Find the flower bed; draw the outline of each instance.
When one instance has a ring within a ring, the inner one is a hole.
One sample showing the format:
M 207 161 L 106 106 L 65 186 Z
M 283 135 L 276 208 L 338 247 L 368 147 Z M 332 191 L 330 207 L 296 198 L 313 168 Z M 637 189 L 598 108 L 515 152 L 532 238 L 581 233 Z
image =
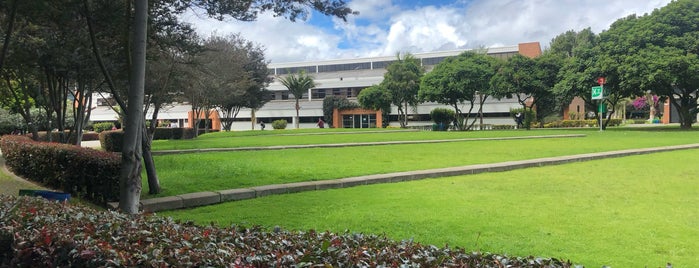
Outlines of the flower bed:
M 553 259 L 530 257 L 510 257 L 486 253 L 470 252 L 457 248 L 440 248 L 411 241 L 392 241 L 383 236 L 359 234 L 308 231 L 304 232 L 294 232 L 279 230 L 268 232 L 259 227 L 247 228 L 236 226 L 229 228 L 220 228 L 213 226 L 198 226 L 152 215 L 130 216 L 111 211 L 98 211 L 83 206 L 54 202 L 34 197 L 14 197 L 0 195 L 0 266 L 45 267 L 100 267 L 104 266 L 121 267 L 165 267 L 170 266 L 193 267 L 329 267 L 493 267 L 571 267 L 571 263 Z

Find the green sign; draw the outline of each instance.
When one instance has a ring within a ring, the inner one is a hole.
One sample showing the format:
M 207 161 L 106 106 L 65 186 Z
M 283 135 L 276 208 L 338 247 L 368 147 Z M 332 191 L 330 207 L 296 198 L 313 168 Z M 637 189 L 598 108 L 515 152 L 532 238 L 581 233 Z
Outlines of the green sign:
M 592 87 L 591 96 L 593 100 L 602 99 L 604 98 L 603 90 L 602 86 L 594 86 L 596 87 Z

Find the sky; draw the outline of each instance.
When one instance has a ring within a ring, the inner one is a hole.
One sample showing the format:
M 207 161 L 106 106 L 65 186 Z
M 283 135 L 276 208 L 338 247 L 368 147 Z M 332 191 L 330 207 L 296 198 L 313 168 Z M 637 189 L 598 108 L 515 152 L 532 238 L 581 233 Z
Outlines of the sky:
M 275 63 L 390 56 L 405 52 L 415 53 L 447 50 L 510 46 L 528 42 L 539 42 L 545 49 L 554 37 L 569 30 L 579 31 L 589 27 L 596 33 L 604 31 L 616 20 L 632 14 L 643 15 L 668 4 L 672 0 L 465 0 L 451 1 L 439 0 L 431 1 L 409 0 L 347 0 L 348 6 L 361 14 L 348 17 L 347 22 L 313 12 L 304 20 L 290 21 L 281 17 L 274 17 L 269 13 L 262 13 L 255 22 L 242 22 L 230 19 L 222 21 L 206 18 L 205 13 L 193 10 L 181 16 L 182 21 L 191 23 L 201 37 L 206 38 L 212 35 L 223 36 L 234 33 L 240 33 L 242 37 L 262 46 L 269 61 Z

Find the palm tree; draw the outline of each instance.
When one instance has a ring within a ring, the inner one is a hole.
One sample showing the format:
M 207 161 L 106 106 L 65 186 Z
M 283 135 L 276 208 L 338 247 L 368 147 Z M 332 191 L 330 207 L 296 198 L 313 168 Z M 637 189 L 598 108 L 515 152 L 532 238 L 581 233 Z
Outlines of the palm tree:
M 312 77 L 306 74 L 304 70 L 300 70 L 297 74 L 290 74 L 287 76 L 280 79 L 280 81 L 290 92 L 294 96 L 295 102 L 296 115 L 295 120 L 295 126 L 298 130 L 299 126 L 299 100 L 305 92 L 306 93 L 310 89 L 316 86 L 314 81 Z

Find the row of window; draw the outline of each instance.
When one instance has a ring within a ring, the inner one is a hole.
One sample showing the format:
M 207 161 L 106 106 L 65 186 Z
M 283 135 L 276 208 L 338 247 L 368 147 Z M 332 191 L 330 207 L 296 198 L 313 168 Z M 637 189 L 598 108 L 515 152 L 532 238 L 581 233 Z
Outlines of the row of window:
M 286 68 L 270 68 L 270 73 L 273 75 L 281 75 L 293 73 L 297 73 L 302 70 L 308 73 L 312 73 L 335 72 L 344 71 L 378 69 L 384 69 L 389 65 L 395 61 L 393 60 L 389 60 L 387 61 L 365 62 L 358 63 L 338 64 L 307 66 L 302 66 Z M 432 66 L 438 64 L 447 58 L 445 55 L 441 57 L 420 58 L 422 66 Z M 507 52 L 505 53 L 494 53 L 488 55 L 501 59 L 506 59 L 518 53 L 516 52 Z
M 311 99 L 323 99 L 327 96 L 338 96 L 350 98 L 357 97 L 362 88 L 335 88 L 331 89 L 311 89 Z M 271 92 L 271 100 L 287 100 L 293 98 L 293 94 L 287 91 L 280 91 L 276 92 Z M 309 94 L 304 93 L 301 97 L 301 99 L 307 99 Z

